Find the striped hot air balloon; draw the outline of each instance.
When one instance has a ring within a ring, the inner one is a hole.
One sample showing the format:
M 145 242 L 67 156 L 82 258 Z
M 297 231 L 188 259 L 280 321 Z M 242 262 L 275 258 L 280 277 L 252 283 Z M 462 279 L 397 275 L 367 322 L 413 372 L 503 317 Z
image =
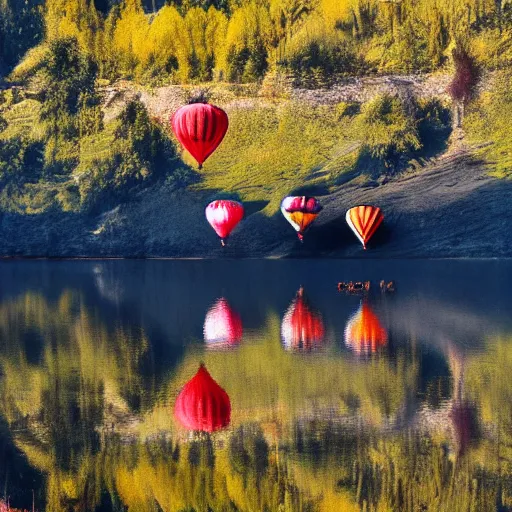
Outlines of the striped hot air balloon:
M 376 315 L 366 301 L 363 301 L 357 311 L 349 320 L 346 326 L 344 334 L 345 344 L 355 352 L 359 354 L 367 354 L 376 352 L 378 349 L 386 345 L 388 341 L 388 336 L 387 332 Z
M 348 224 L 363 245 L 363 248 L 366 250 L 368 242 L 374 234 L 382 222 L 384 217 L 379 207 L 365 205 L 353 207 L 346 212 L 346 220 Z
M 194 377 L 184 385 L 177 398 L 174 411 L 175 417 L 182 426 L 187 429 L 197 431 L 212 432 L 228 426 L 230 422 L 231 408 L 230 400 L 228 395 L 210 375 L 203 363 Z
M 322 208 L 322 207 L 317 199 L 313 197 L 301 196 L 288 196 L 281 202 L 281 213 L 297 232 L 299 240 L 303 241 L 304 233 L 317 217 Z
M 225 246 L 227 238 L 242 219 L 244 215 L 244 208 L 242 204 L 236 201 L 230 200 L 217 200 L 212 202 L 206 207 L 205 214 L 208 221 L 217 234 L 221 239 L 222 246 Z
M 228 129 L 228 115 L 221 109 L 213 105 L 206 103 L 193 103 L 182 107 L 175 112 L 171 119 L 171 125 L 174 133 L 181 144 L 196 160 L 201 168 L 204 162 L 217 148 L 223 139 Z

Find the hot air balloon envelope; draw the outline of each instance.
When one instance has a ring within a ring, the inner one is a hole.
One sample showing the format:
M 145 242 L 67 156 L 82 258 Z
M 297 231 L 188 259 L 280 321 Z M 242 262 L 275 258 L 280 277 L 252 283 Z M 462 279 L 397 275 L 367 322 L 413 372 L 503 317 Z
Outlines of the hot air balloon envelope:
M 180 392 L 176 400 L 174 413 L 176 418 L 183 427 L 190 430 L 195 430 L 209 432 L 213 432 L 229 425 L 230 421 L 231 407 L 229 396 L 227 394 L 210 375 L 202 364 L 195 376 L 189 381 L 185 385 Z
M 204 162 L 216 149 L 224 138 L 228 128 L 228 117 L 226 113 L 218 107 L 205 103 L 194 103 L 182 107 L 175 112 L 171 119 L 171 125 L 174 133 L 179 141 L 186 150 L 194 157 L 201 167 Z
M 305 351 L 309 351 L 320 348 L 323 344 L 325 333 L 324 325 L 321 315 L 311 309 L 301 289 L 297 294 L 296 298 L 293 300 L 283 318 L 281 329 L 282 340 L 284 347 L 288 350 Z
M 363 205 L 354 207 L 348 210 L 346 214 L 346 221 L 363 245 L 364 249 L 366 249 L 367 244 L 382 222 L 384 217 L 379 207 Z
M 356 313 L 349 319 L 344 332 L 345 344 L 358 354 L 366 353 L 367 354 L 376 352 L 381 347 L 386 346 L 388 339 L 388 334 L 371 308 L 366 302 L 363 302 Z
M 318 200 L 314 197 L 300 196 L 288 196 L 281 202 L 281 211 L 283 215 L 296 231 L 300 240 L 302 240 L 304 233 L 317 217 L 322 208 Z
M 237 312 L 232 309 L 226 299 L 220 297 L 208 311 L 206 315 L 203 329 L 205 342 L 210 346 L 219 348 L 237 345 L 241 340 L 243 331 L 241 318 Z
M 205 212 L 207 220 L 220 238 L 224 245 L 224 240 L 230 235 L 232 231 L 242 219 L 244 215 L 244 209 L 241 203 L 231 200 L 217 200 L 210 203 L 206 208 Z

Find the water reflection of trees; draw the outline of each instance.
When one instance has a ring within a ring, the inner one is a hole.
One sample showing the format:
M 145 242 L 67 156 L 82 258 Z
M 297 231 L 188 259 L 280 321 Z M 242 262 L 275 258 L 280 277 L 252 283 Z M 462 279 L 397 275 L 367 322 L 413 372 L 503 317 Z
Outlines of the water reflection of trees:
M 421 379 L 445 383 L 446 379 L 423 372 L 421 350 L 415 345 L 400 347 L 392 359 L 382 356 L 362 360 L 336 353 L 299 354 L 283 351 L 279 316 L 270 315 L 262 331 L 249 335 L 237 351 L 219 352 L 191 348 L 175 371 L 157 382 L 146 364 L 151 357 L 151 339 L 129 321 L 106 322 L 101 313 L 83 304 L 78 294 L 66 292 L 54 303 L 30 293 L 0 308 L 0 410 L 11 430 L 0 436 L 9 446 L 0 465 L 0 477 L 19 466 L 15 453 L 24 453 L 30 466 L 44 475 L 45 481 L 36 495 L 39 507 L 51 511 L 128 509 L 137 511 L 332 510 L 496 510 L 497 506 L 512 506 L 512 399 L 510 339 L 489 340 L 486 351 L 463 354 L 446 350 L 446 362 L 450 377 L 448 385 L 427 386 Z M 196 371 L 201 360 L 229 395 L 233 406 L 231 428 L 209 436 L 189 435 L 173 422 L 172 408 L 179 389 Z M 457 423 L 449 414 L 458 403 L 462 408 L 469 402 L 480 428 L 465 450 L 460 450 Z M 9 481 L 13 497 L 29 490 L 18 481 Z M 462 371 L 465 393 L 459 390 Z

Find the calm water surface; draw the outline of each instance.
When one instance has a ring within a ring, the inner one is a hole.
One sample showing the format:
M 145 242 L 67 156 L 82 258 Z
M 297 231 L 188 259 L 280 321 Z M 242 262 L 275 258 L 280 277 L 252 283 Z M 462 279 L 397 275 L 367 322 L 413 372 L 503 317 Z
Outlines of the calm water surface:
M 0 263 L 0 511 L 10 507 L 43 511 L 362 511 L 465 511 L 512 510 L 512 261 L 254 261 L 9 261 Z M 370 280 L 373 285 L 367 294 L 339 293 L 337 281 Z M 382 293 L 377 285 L 381 279 L 396 281 L 394 293 Z

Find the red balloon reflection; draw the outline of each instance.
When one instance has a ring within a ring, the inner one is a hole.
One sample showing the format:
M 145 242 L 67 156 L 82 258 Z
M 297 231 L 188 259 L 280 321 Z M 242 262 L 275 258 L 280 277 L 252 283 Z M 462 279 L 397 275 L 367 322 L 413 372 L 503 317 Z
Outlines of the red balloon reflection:
M 477 411 L 473 404 L 466 401 L 464 402 L 457 402 L 453 404 L 450 413 L 450 417 L 452 424 L 455 441 L 457 446 L 458 454 L 463 455 L 467 450 L 470 445 L 478 436 L 478 426 Z
M 388 341 L 388 336 L 387 332 L 376 315 L 367 303 L 363 302 L 356 313 L 349 319 L 344 332 L 345 344 L 358 354 L 367 354 L 376 352 L 378 349 L 386 345 Z
M 180 392 L 176 400 L 174 413 L 176 418 L 183 427 L 189 430 L 212 432 L 228 426 L 230 422 L 231 406 L 229 397 L 225 390 L 220 387 L 217 383 L 210 375 L 205 366 L 202 364 L 194 377 L 186 383 Z
M 310 351 L 320 348 L 323 343 L 325 335 L 325 331 L 323 321 L 321 315 L 311 309 L 304 295 L 303 288 L 300 288 L 295 298 L 290 305 L 283 318 L 281 329 L 282 342 L 287 350 L 304 351 Z
M 206 315 L 203 330 L 205 342 L 211 347 L 220 348 L 227 348 L 238 344 L 241 340 L 243 332 L 241 317 L 236 311 L 232 309 L 226 299 L 220 297 L 208 311 Z

